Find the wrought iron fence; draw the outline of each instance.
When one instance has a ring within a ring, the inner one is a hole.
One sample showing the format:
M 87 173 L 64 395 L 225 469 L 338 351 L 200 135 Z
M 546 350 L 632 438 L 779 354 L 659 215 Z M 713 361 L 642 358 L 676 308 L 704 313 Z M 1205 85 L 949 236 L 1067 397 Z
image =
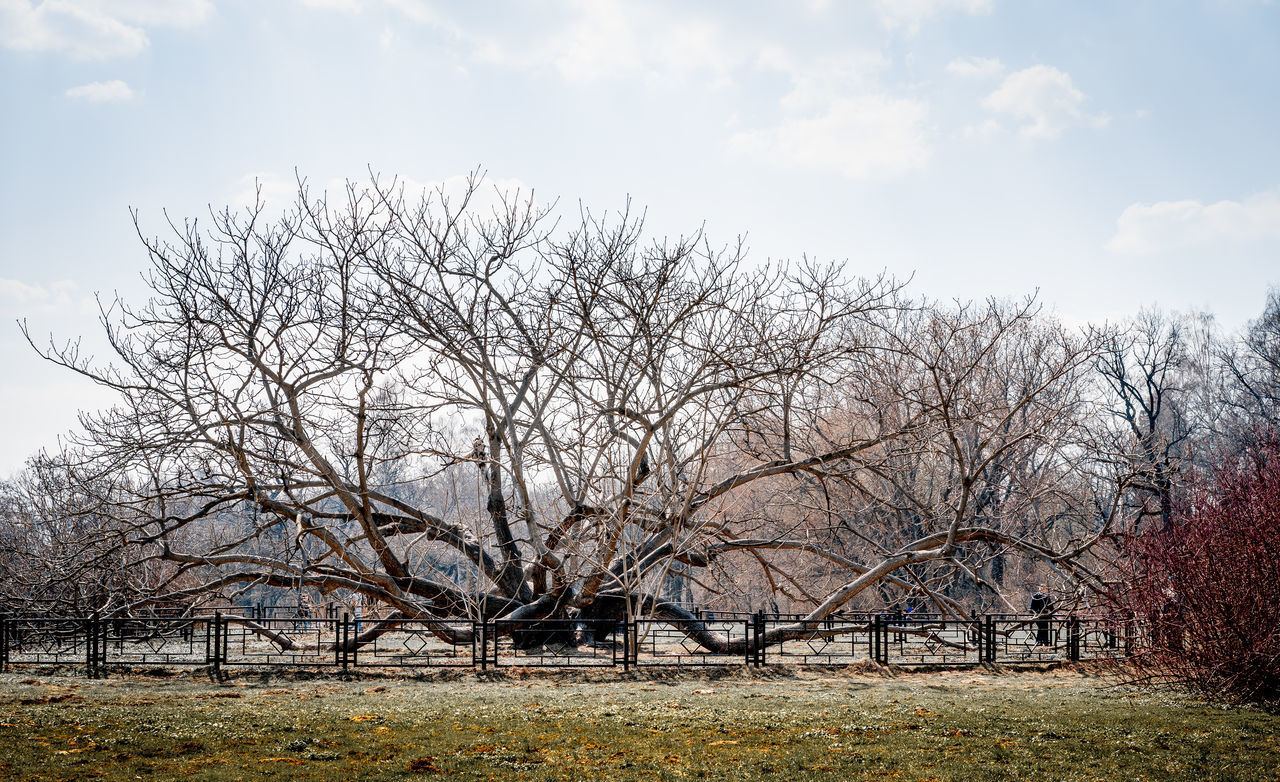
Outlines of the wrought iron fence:
M 701 618 L 684 620 L 645 618 L 625 622 L 557 620 L 464 620 L 310 616 L 287 616 L 287 612 L 251 611 L 182 617 L 166 616 L 0 617 L 0 670 L 29 665 L 82 667 L 88 677 L 98 678 L 109 668 L 206 666 L 219 676 L 228 668 L 325 669 L 501 668 L 506 667 L 585 668 L 684 666 L 844 666 L 868 661 L 897 666 L 943 666 L 1063 662 L 1124 658 L 1142 645 L 1142 629 L 1130 618 L 990 614 L 973 620 L 891 613 L 834 615 L 820 620 L 761 614 L 736 619 L 706 612 Z
M 627 642 L 625 624 L 599 621 L 583 622 L 568 620 L 496 620 L 480 624 L 484 654 L 481 659 L 481 667 L 552 667 L 563 668 L 612 667 L 626 664 Z
M 162 667 L 203 665 L 209 662 L 211 651 L 210 617 L 113 617 L 101 620 L 103 639 L 101 657 L 121 665 Z
M 470 667 L 477 665 L 479 635 L 476 623 L 468 621 L 419 619 L 383 620 L 375 619 L 351 619 L 347 616 L 348 630 L 341 641 L 348 667 L 387 668 Z
M 629 624 L 631 664 L 641 667 L 668 666 L 691 667 L 741 665 L 750 663 L 753 647 L 751 643 L 753 626 L 750 620 L 712 618 L 695 620 L 638 619 Z

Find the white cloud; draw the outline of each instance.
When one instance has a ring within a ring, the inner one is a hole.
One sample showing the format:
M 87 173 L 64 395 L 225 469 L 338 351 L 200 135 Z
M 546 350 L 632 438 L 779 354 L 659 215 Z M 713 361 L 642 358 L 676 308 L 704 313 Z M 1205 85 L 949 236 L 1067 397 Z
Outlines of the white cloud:
M 993 119 L 987 119 L 981 123 L 966 125 L 962 130 L 962 135 L 967 138 L 989 138 L 998 135 L 1003 129 L 999 122 Z
M 569 82 L 590 82 L 635 75 L 653 78 L 697 72 L 711 73 L 722 84 L 726 82 L 731 71 L 747 59 L 748 52 L 725 39 L 713 23 L 694 17 L 675 18 L 638 4 L 607 0 L 574 0 L 574 17 L 563 32 L 541 45 L 513 57 L 535 65 L 550 63 Z
M 874 0 L 873 6 L 882 24 L 889 29 L 903 29 L 913 34 L 917 31 L 922 23 L 944 12 L 959 12 L 972 14 L 989 13 L 992 8 L 993 0 Z
M 386 0 L 387 4 L 415 23 L 429 26 L 467 48 L 474 61 L 526 69 L 552 68 L 569 82 L 592 83 L 612 79 L 637 77 L 653 80 L 694 73 L 711 73 L 713 85 L 727 85 L 731 70 L 749 61 L 753 51 L 722 36 L 719 26 L 706 19 L 690 16 L 676 17 L 641 4 L 614 0 L 570 0 L 563 6 L 568 12 L 550 34 L 539 36 L 523 30 L 517 38 L 507 40 L 471 33 L 424 0 Z
M 290 206 L 297 198 L 298 186 L 295 178 L 282 176 L 273 172 L 262 171 L 247 173 L 237 181 L 237 189 L 227 198 L 227 203 L 233 210 L 253 207 L 256 201 L 260 198 L 266 208 L 274 213 L 278 213 Z
M 142 26 L 192 28 L 204 23 L 213 13 L 214 8 L 211 0 L 99 0 L 95 3 L 90 0 L 76 0 L 80 4 L 91 4 L 101 8 L 108 15 Z
M 1016 72 L 1006 77 L 999 87 L 983 100 L 983 106 L 992 111 L 1011 115 L 1023 123 L 1019 131 L 1027 138 L 1053 139 L 1058 137 L 1065 128 L 1076 126 L 1099 127 L 1106 125 L 1110 119 L 1104 114 L 1088 115 L 1083 108 L 1088 97 L 1076 87 L 1068 74 L 1051 66 L 1037 65 Z
M 400 12 L 412 21 L 422 24 L 438 25 L 443 23 L 443 18 L 429 5 L 423 0 L 386 0 L 387 4 Z
M 3 0 L 0 11 L 0 40 L 6 48 L 21 51 L 56 53 L 83 60 L 96 60 L 135 55 L 147 47 L 149 40 L 143 30 L 103 13 L 95 6 L 50 0 L 34 7 L 26 0 Z
M 802 112 L 819 110 L 829 106 L 836 100 L 850 95 L 873 92 L 880 76 L 890 64 L 881 52 L 866 50 L 847 50 L 835 56 L 828 56 L 799 61 L 781 47 L 769 46 L 761 50 L 756 62 L 760 67 L 781 71 L 789 77 L 792 89 L 778 103 L 785 112 Z
M 930 157 L 932 130 L 928 122 L 929 106 L 920 100 L 895 97 L 883 91 L 880 77 L 890 64 L 880 52 L 848 50 L 837 56 L 799 58 L 779 46 L 762 47 L 755 61 L 758 67 L 781 72 L 788 76 L 792 87 L 778 102 L 781 118 L 774 127 L 741 130 L 730 137 L 728 147 L 732 157 L 761 161 L 778 167 L 836 171 L 853 180 L 887 180 L 924 167 Z
M 1280 189 L 1255 194 L 1240 201 L 1225 200 L 1209 204 L 1194 200 L 1136 203 L 1126 208 L 1117 221 L 1117 232 L 1105 247 L 1113 253 L 1137 255 L 1168 251 L 1213 242 L 1280 240 Z
M 385 0 L 386 4 L 399 12 L 410 21 L 430 27 L 470 50 L 471 57 L 479 62 L 506 63 L 510 58 L 504 48 L 495 40 L 491 38 L 472 34 L 442 14 L 424 0 Z M 389 37 L 385 30 L 379 40 L 384 49 L 394 44 L 394 37 Z
M 851 179 L 868 180 L 890 179 L 924 167 L 930 156 L 930 129 L 928 125 L 928 107 L 919 101 L 873 94 L 836 99 L 822 112 L 812 116 L 787 118 L 776 128 L 741 132 L 733 135 L 729 143 L 730 155 L 765 161 L 777 166 L 836 171 Z
M 66 96 L 76 99 L 86 100 L 93 103 L 127 101 L 132 99 L 135 94 L 128 84 L 120 80 L 113 80 L 105 82 L 95 82 L 70 88 L 65 91 Z
M 0 278 L 0 310 L 6 322 L 12 325 L 13 320 L 40 315 L 79 316 L 94 315 L 97 311 L 96 299 L 92 296 L 81 293 L 77 283 L 71 280 L 62 280 L 47 284 L 31 284 L 16 279 Z
M 336 11 L 348 13 L 360 13 L 363 9 L 360 0 L 299 0 L 303 6 L 313 9 L 321 10 Z
M 1004 74 L 1005 66 L 999 59 L 979 57 L 974 57 L 965 57 L 953 59 L 946 67 L 946 71 L 951 74 L 962 78 L 979 79 L 992 79 Z
M 46 0 L 36 3 L 31 0 L 0 0 L 0 45 L 17 51 L 57 53 L 78 60 L 100 60 L 137 55 L 149 45 L 146 27 L 192 27 L 201 23 L 212 13 L 213 7 L 209 0 Z

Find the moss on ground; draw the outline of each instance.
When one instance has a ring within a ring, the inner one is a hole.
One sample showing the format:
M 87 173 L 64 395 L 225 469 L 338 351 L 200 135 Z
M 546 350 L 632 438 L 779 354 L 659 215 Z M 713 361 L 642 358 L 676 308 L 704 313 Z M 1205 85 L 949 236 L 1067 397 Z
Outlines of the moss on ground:
M 892 676 L 802 672 L 636 679 L 610 675 L 489 678 L 268 680 L 247 674 L 222 685 L 194 678 L 149 679 L 119 677 L 97 682 L 17 673 L 0 677 L 0 778 L 29 780 L 130 779 L 449 779 L 608 780 L 764 779 L 1045 780 L 1278 779 L 1276 745 L 1280 716 L 1137 694 L 1073 671 L 1031 673 L 943 672 Z

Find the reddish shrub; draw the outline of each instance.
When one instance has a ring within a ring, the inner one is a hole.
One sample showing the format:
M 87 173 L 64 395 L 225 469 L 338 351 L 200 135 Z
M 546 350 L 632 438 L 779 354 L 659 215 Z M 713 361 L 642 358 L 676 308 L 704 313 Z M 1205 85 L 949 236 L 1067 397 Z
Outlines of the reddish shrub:
M 1116 601 L 1133 612 L 1148 632 L 1134 661 L 1139 680 L 1154 685 L 1176 684 L 1192 687 L 1212 699 L 1238 702 L 1280 703 L 1280 437 L 1271 434 L 1219 470 L 1213 478 L 1189 487 L 1169 528 L 1152 531 L 1131 540 L 1130 572 L 1115 595 Z

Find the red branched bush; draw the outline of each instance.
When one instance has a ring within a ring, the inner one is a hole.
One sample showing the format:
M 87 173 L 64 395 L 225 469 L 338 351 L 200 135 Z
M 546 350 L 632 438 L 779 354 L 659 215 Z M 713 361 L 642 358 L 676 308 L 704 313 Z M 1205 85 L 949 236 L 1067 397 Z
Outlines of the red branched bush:
M 1272 433 L 1226 464 L 1210 479 L 1193 482 L 1179 502 L 1179 510 L 1169 528 L 1151 531 L 1131 539 L 1128 576 L 1114 594 L 1117 602 L 1131 610 L 1146 633 L 1133 661 L 1138 680 L 1155 686 L 1180 685 L 1189 687 L 1214 700 L 1276 704 L 1280 699 L 1280 436 Z

